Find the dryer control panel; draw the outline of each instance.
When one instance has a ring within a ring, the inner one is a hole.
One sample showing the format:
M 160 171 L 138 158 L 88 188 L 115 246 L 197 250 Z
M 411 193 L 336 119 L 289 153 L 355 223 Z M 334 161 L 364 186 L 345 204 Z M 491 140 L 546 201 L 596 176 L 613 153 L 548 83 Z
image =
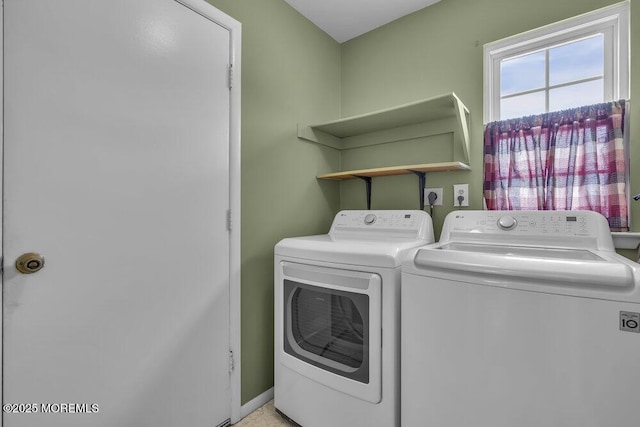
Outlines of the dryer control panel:
M 410 238 L 415 239 L 432 238 L 433 234 L 432 220 L 426 212 L 418 210 L 381 210 L 377 211 L 365 210 L 346 210 L 338 212 L 334 220 L 329 235 L 333 237 L 366 236 L 375 239 L 390 237 Z

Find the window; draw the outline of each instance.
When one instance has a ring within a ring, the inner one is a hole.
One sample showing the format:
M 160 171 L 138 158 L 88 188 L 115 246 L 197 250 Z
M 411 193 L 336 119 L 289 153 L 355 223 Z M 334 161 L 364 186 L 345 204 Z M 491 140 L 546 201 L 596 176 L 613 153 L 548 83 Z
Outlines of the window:
M 615 5 L 485 45 L 484 49 L 485 65 L 485 123 L 501 120 L 625 98 L 629 96 L 629 1 Z
M 628 126 L 625 122 L 629 92 L 629 0 L 621 3 L 538 29 L 485 45 L 485 74 L 484 197 L 488 209 L 511 210 L 593 210 L 606 217 L 612 231 L 629 231 L 629 198 L 628 189 L 629 173 Z

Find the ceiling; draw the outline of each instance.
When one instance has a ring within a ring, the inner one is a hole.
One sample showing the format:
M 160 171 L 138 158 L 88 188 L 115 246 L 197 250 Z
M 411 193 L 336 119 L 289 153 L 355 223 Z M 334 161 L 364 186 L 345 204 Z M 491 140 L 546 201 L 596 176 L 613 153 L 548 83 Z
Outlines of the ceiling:
M 438 0 L 321 0 L 284 0 L 291 6 L 337 41 L 341 43 L 365 33 L 392 21 L 438 2 Z

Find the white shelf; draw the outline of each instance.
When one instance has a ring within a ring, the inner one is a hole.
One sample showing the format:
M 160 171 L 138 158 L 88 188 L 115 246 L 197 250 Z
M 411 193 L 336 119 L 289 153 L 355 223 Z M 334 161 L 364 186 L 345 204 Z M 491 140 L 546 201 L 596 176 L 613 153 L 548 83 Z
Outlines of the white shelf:
M 444 119 L 453 119 L 453 123 L 447 131 L 454 133 L 454 160 L 469 164 L 469 130 L 468 125 L 469 111 L 466 107 L 454 93 L 447 94 L 387 109 L 313 125 L 298 125 L 298 137 L 303 139 L 321 144 L 340 150 L 353 147 L 354 142 L 357 146 L 366 146 L 374 143 L 389 142 L 399 139 L 398 135 L 402 135 L 403 139 L 430 135 L 430 128 L 434 126 L 440 130 L 441 124 L 435 123 Z M 373 142 L 361 142 L 366 139 Z
M 314 142 L 340 150 L 413 139 L 443 133 L 453 133 L 453 161 L 440 163 L 428 163 L 343 171 L 318 175 L 318 179 L 340 180 L 360 178 L 366 180 L 367 208 L 371 207 L 371 194 L 372 178 L 376 177 L 409 174 L 415 174 L 419 177 L 420 195 L 420 209 L 424 209 L 424 198 L 425 176 L 426 172 L 455 171 L 469 171 L 469 111 L 454 93 L 450 93 L 384 110 L 313 125 L 298 125 L 298 138 Z

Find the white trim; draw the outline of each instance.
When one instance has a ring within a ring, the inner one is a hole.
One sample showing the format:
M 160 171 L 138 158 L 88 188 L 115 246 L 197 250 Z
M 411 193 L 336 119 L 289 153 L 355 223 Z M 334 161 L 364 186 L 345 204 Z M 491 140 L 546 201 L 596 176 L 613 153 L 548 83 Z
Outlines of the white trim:
M 230 148 L 229 155 L 230 177 L 230 197 L 229 204 L 231 212 L 230 253 L 229 278 L 230 282 L 229 305 L 230 325 L 229 348 L 233 352 L 234 368 L 230 374 L 231 410 L 230 414 L 231 422 L 235 423 L 242 418 L 241 405 L 241 261 L 240 239 L 241 219 L 241 95 L 241 23 L 222 12 L 204 0 L 175 0 L 185 6 L 229 30 L 230 34 L 230 63 L 233 69 L 233 85 L 230 91 Z
M 626 174 L 625 175 L 625 184 L 627 203 L 628 233 L 631 231 L 633 226 L 631 208 L 634 201 L 632 198 L 631 185 L 631 158 L 630 154 L 631 150 L 630 145 L 630 137 L 631 131 L 630 131 L 631 103 L 629 99 L 625 101 L 625 115 L 623 124 L 624 128 L 624 132 L 623 137 L 624 137 L 625 167 Z M 639 253 L 640 255 L 640 248 Z
M 270 401 L 274 399 L 274 389 L 272 386 L 271 388 L 262 393 L 250 401 L 243 405 L 240 409 L 240 417 L 243 418 L 250 414 L 262 406 Z M 231 422 L 237 422 L 236 420 Z
M 204 0 L 174 0 L 177 2 L 217 24 L 231 31 L 240 29 L 240 23 L 208 3 Z
M 4 103 L 4 17 L 4 7 L 0 7 L 0 101 L 0 191 L 2 195 L 0 202 L 0 258 L 4 266 L 4 259 L 3 255 L 4 243 L 4 220 L 3 216 L 4 208 L 4 186 L 3 182 L 4 174 L 4 113 L 3 109 Z M 4 402 L 3 391 L 4 387 L 3 370 L 4 365 L 3 358 L 3 345 L 4 339 L 3 335 L 4 325 L 4 305 L 3 296 L 4 292 L 0 292 L 0 402 Z M 4 274 L 0 274 L 0 289 L 4 290 Z M 0 414 L 0 427 L 3 425 L 3 416 Z
M 235 367 L 231 374 L 231 422 L 235 423 L 241 419 L 241 283 L 241 44 L 241 24 L 236 21 L 231 30 L 231 63 L 233 67 L 233 86 L 231 90 L 230 161 L 230 206 L 231 210 L 230 253 L 230 348 L 234 351 Z
M 496 106 L 496 101 L 499 97 L 500 83 L 499 68 L 500 60 L 507 57 L 561 43 L 570 39 L 580 38 L 597 31 L 606 32 L 611 31 L 611 39 L 614 44 L 611 50 L 605 49 L 607 56 L 609 51 L 613 54 L 612 63 L 617 72 L 612 72 L 613 80 L 610 85 L 611 89 L 611 100 L 625 99 L 629 97 L 630 90 L 629 67 L 630 62 L 629 39 L 629 0 L 623 2 L 516 35 L 486 44 L 484 46 L 484 112 L 483 116 L 485 124 L 498 119 L 499 111 L 499 102 Z

